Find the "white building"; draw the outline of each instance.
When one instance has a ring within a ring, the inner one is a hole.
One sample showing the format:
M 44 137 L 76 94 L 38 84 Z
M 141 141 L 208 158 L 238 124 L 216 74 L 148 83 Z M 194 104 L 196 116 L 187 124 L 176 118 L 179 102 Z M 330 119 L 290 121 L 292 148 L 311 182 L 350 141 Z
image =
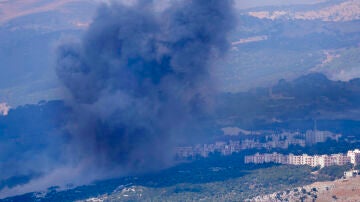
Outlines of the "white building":
M 325 155 L 321 155 L 320 157 L 319 155 L 318 162 L 321 168 L 328 166 L 332 165 L 331 164 L 331 160 L 329 156 Z
M 355 165 L 356 165 L 360 164 L 360 150 L 358 149 L 354 149 L 356 150 L 352 150 L 348 151 L 347 156 L 350 157 L 350 162 Z
M 257 164 L 268 163 L 276 163 L 287 164 L 288 160 L 287 156 L 274 152 L 275 153 L 267 154 L 262 154 L 256 153 L 255 155 L 245 156 L 245 163 L 253 163 Z
M 245 163 L 256 163 L 254 164 L 269 163 L 271 162 L 276 163 L 286 164 L 299 165 L 308 165 L 314 167 L 319 166 L 323 168 L 324 167 L 334 165 L 344 165 L 350 163 L 351 163 L 351 158 L 348 156 L 343 154 L 321 155 L 310 156 L 306 154 L 300 155 L 288 154 L 290 155 L 284 155 L 276 153 L 268 154 L 261 154 L 257 153 L 254 155 L 245 157 Z
M 345 171 L 344 174 L 344 178 L 349 179 L 347 178 L 352 178 L 360 174 L 360 171 L 358 170 L 352 170 L 348 171 Z
M 295 155 L 291 154 L 289 154 L 288 157 L 288 163 L 294 165 L 302 165 L 303 161 L 303 157 L 302 155 L 300 156 Z
M 341 154 L 333 154 L 329 157 L 331 158 L 331 163 L 334 165 L 344 165 L 350 163 L 351 163 L 351 158 L 345 155 Z

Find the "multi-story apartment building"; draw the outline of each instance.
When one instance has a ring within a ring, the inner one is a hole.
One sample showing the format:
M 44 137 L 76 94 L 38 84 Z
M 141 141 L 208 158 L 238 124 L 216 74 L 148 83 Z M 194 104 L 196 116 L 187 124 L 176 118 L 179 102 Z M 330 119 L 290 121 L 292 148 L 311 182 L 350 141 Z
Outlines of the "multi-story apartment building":
M 351 150 L 347 152 L 347 156 L 350 157 L 350 160 L 352 164 L 356 165 L 360 164 L 360 150 L 358 149 L 354 149 L 356 150 Z
M 350 163 L 351 163 L 351 158 L 346 155 L 340 154 L 333 154 L 329 157 L 331 158 L 331 163 L 334 165 L 344 165 Z
M 245 163 L 253 163 L 257 164 L 268 163 L 272 162 L 275 163 L 286 164 L 288 161 L 288 159 L 286 155 L 281 154 L 274 152 L 275 153 L 267 154 L 261 154 L 257 153 L 254 155 L 250 156 L 246 156 L 245 159 Z
M 303 158 L 302 156 L 298 156 L 291 154 L 289 154 L 288 157 L 288 163 L 294 165 L 301 165 L 302 163 L 302 158 Z
M 351 163 L 351 158 L 348 156 L 343 154 L 321 155 L 310 156 L 306 154 L 300 155 L 295 155 L 291 154 L 287 155 L 277 154 L 279 153 L 265 154 L 261 154 L 257 153 L 254 155 L 245 157 L 245 163 L 256 163 L 254 164 L 269 163 L 271 162 L 276 163 L 286 164 L 299 165 L 308 165 L 313 167 L 317 166 L 324 167 L 334 165 L 344 165 L 348 163 Z

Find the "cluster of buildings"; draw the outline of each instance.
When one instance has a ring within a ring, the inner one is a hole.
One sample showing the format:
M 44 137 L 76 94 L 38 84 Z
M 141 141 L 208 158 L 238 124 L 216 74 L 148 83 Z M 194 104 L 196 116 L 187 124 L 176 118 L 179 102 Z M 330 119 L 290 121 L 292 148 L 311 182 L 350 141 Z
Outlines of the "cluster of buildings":
M 316 130 L 308 130 L 305 134 L 305 143 L 308 147 L 309 146 L 319 143 L 324 142 L 329 139 L 332 140 L 338 141 L 341 136 L 342 136 L 341 134 L 337 134 L 327 131 L 319 131 L 315 129 Z
M 213 144 L 204 144 L 202 145 L 198 144 L 194 146 L 182 147 L 177 147 L 176 150 L 176 156 L 179 158 L 187 158 L 191 157 L 191 158 L 200 156 L 201 157 L 208 157 L 210 153 L 215 153 L 217 152 L 222 154 L 223 155 L 229 155 L 235 152 L 238 152 L 244 149 L 245 149 L 244 145 L 239 142 L 241 141 L 234 141 L 224 142 L 220 141 Z
M 310 146 L 322 142 L 324 142 L 329 139 L 333 140 L 338 141 L 342 134 L 337 134 L 327 131 L 310 130 L 305 133 L 295 132 L 291 132 L 273 133 L 261 135 L 253 135 L 243 136 L 242 140 L 223 142 L 225 141 L 219 141 L 213 144 L 199 144 L 194 146 L 180 147 L 176 147 L 176 156 L 181 159 L 182 158 L 193 158 L 198 156 L 203 157 L 207 157 L 209 154 L 217 152 L 223 155 L 227 155 L 249 149 L 273 149 L 275 148 L 288 149 L 289 146 L 293 145 L 302 146 L 300 147 Z
M 322 155 L 318 155 L 310 156 L 306 154 L 300 155 L 292 155 L 294 154 L 285 155 L 277 153 L 266 154 L 262 154 L 256 153 L 255 155 L 245 156 L 245 163 L 256 163 L 254 164 L 271 163 L 287 164 L 298 165 L 307 165 L 315 167 L 317 166 L 324 167 L 334 165 L 344 165 L 350 163 L 356 165 L 360 165 L 360 152 L 359 148 L 354 150 L 347 151 L 347 154 L 340 154 Z

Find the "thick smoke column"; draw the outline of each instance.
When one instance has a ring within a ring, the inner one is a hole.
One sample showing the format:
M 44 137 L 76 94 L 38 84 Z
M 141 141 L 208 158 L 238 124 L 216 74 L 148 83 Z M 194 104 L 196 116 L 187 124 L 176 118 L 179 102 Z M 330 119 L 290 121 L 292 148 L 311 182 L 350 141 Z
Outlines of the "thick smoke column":
M 78 146 L 79 157 L 94 162 L 101 167 L 137 171 L 154 168 L 166 164 L 171 156 L 171 147 L 178 140 L 187 138 L 186 129 L 193 125 L 205 112 L 212 92 L 209 71 L 213 60 L 227 51 L 229 47 L 227 36 L 234 24 L 233 2 L 229 0 L 185 0 L 173 2 L 169 7 L 162 11 L 156 11 L 153 4 L 148 1 L 141 1 L 130 7 L 115 3 L 107 4 L 102 6 L 82 41 L 78 43 L 65 44 L 59 47 L 57 74 L 72 96 L 69 102 L 74 110 L 73 118 L 71 127 L 72 139 Z

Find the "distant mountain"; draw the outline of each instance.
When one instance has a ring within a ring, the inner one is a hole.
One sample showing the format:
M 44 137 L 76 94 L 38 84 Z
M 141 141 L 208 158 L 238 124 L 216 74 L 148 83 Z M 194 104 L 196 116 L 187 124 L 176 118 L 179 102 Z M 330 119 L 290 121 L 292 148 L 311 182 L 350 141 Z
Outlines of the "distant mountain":
M 20 18 L 24 18 L 38 14 L 45 13 L 54 12 L 58 12 L 70 14 L 74 17 L 76 16 L 77 18 L 73 18 L 70 23 L 76 21 L 79 16 L 80 18 L 80 13 L 88 11 L 88 6 L 92 4 L 96 4 L 94 0 L 87 1 L 83 0 L 56 0 L 58 1 L 50 0 L 41 0 L 25 1 L 25 2 L 18 0 L 2 0 L 0 3 L 0 24 L 4 25 L 9 22 Z M 81 5 L 84 7 L 76 13 L 66 13 L 70 11 L 72 7 Z M 69 23 L 68 21 L 57 22 L 60 23 Z M 62 17 L 70 19 L 68 14 L 67 16 Z M 35 20 L 34 25 L 39 25 Z M 82 16 L 82 18 L 86 18 L 86 16 Z
M 57 44 L 68 38 L 76 38 L 80 37 L 82 33 L 90 22 L 97 5 L 96 1 L 70 0 L 62 0 L 58 1 L 50 0 L 42 1 L 38 0 L 34 1 L 23 1 L 16 0 L 12 1 L 0 1 L 0 48 L 0 102 L 6 102 L 13 106 L 35 103 L 42 99 L 51 100 L 61 97 L 57 80 L 54 69 L 54 64 L 56 59 L 55 50 Z
M 216 85 L 221 92 L 234 92 L 245 91 L 255 87 L 273 85 L 281 78 L 293 79 L 297 77 L 314 71 L 324 73 L 331 79 L 349 80 L 360 76 L 358 69 L 360 63 L 348 52 L 357 51 L 360 40 L 360 20 L 356 20 L 358 13 L 358 0 L 331 0 L 316 4 L 311 1 L 305 1 L 312 4 L 297 5 L 292 3 L 285 6 L 279 1 L 270 1 L 274 4 L 283 6 L 259 7 L 238 10 L 239 22 L 231 38 L 233 45 L 232 50 L 228 57 L 221 60 L 212 72 L 217 81 Z M 90 22 L 99 1 L 71 0 L 61 0 L 31 1 L 24 3 L 17 1 L 0 1 L 0 66 L 7 69 L 0 74 L 0 102 L 6 102 L 13 107 L 29 103 L 35 103 L 43 99 L 48 100 L 61 99 L 63 95 L 54 70 L 54 64 L 56 59 L 55 50 L 57 44 L 70 38 L 79 38 Z M 322 13 L 328 8 L 332 8 L 328 13 L 340 17 L 345 20 L 327 20 L 323 17 L 319 18 L 310 17 L 306 19 L 282 17 L 272 19 L 255 17 L 250 12 L 272 12 L 284 10 L 289 13 L 305 13 L 309 12 Z M 341 55 L 341 57 L 329 60 L 333 55 Z M 240 0 L 237 2 L 247 4 Z M 260 1 L 256 3 L 263 5 Z
M 326 57 L 324 58 L 323 62 L 312 69 L 312 71 L 322 72 L 327 75 L 330 79 L 335 80 L 339 80 L 346 81 L 350 80 L 354 78 L 360 78 L 360 47 L 355 47 L 353 48 L 343 49 L 339 49 L 324 51 Z
M 360 20 L 343 22 L 331 22 L 316 20 L 299 20 L 279 19 L 273 20 L 256 18 L 242 13 L 239 17 L 239 25 L 234 33 L 232 37 L 233 47 L 227 58 L 220 61 L 216 68 L 214 68 L 213 73 L 217 79 L 219 90 L 227 92 L 234 92 L 245 91 L 254 87 L 274 85 L 281 78 L 293 79 L 299 76 L 314 72 L 318 72 L 325 73 L 330 79 L 347 81 L 360 76 L 358 69 L 360 63 L 356 53 L 360 51 L 358 45 L 360 42 Z
M 233 48 L 228 57 L 220 62 L 213 72 L 218 81 L 219 90 L 227 92 L 233 92 L 246 91 L 254 87 L 274 85 L 281 78 L 293 79 L 313 72 L 318 72 L 326 74 L 330 79 L 348 81 L 348 80 L 360 77 L 358 56 L 360 40 L 360 20 L 356 20 L 358 17 L 348 18 L 345 15 L 353 14 L 355 16 L 360 16 L 359 2 L 350 0 L 332 0 L 316 4 L 306 5 L 296 5 L 257 7 L 245 10 L 239 10 L 239 24 L 232 36 Z M 340 13 L 330 12 L 334 15 L 347 20 L 330 20 L 310 18 L 306 19 L 292 18 L 284 16 L 275 18 L 254 16 L 250 13 L 263 12 L 270 13 L 284 10 L 287 13 L 304 13 L 308 12 L 321 13 L 325 8 L 338 8 Z M 347 7 L 356 11 L 348 13 Z M 340 10 L 344 7 L 344 11 Z
M 339 21 L 351 21 L 360 19 L 360 2 L 357 0 L 343 0 L 341 1 L 332 1 L 325 3 L 321 3 L 316 6 L 312 6 L 312 8 L 309 6 L 305 7 L 305 6 L 299 9 L 292 9 L 289 7 L 268 10 L 256 11 L 251 11 L 247 14 L 262 19 L 269 19 L 273 20 L 278 19 L 304 20 L 317 20 L 338 22 Z
M 305 6 L 308 5 L 312 5 L 320 3 L 328 2 L 330 0 L 302 0 L 301 2 L 299 1 L 293 1 L 273 0 L 266 0 L 268 1 L 260 0 L 254 0 L 250 1 L 246 0 L 235 0 L 236 4 L 236 6 L 240 9 L 247 9 L 263 7 L 276 6 L 280 6 L 301 5 Z
M 293 120 L 320 119 L 338 119 L 359 120 L 360 114 L 360 79 L 354 79 L 347 82 L 335 81 L 331 81 L 321 74 L 316 73 L 300 77 L 292 81 L 280 80 L 276 85 L 266 88 L 259 88 L 242 93 L 232 93 L 222 94 L 218 99 L 218 117 L 224 121 L 228 121 L 239 124 L 252 123 L 264 123 L 273 124 L 281 122 L 287 122 Z

